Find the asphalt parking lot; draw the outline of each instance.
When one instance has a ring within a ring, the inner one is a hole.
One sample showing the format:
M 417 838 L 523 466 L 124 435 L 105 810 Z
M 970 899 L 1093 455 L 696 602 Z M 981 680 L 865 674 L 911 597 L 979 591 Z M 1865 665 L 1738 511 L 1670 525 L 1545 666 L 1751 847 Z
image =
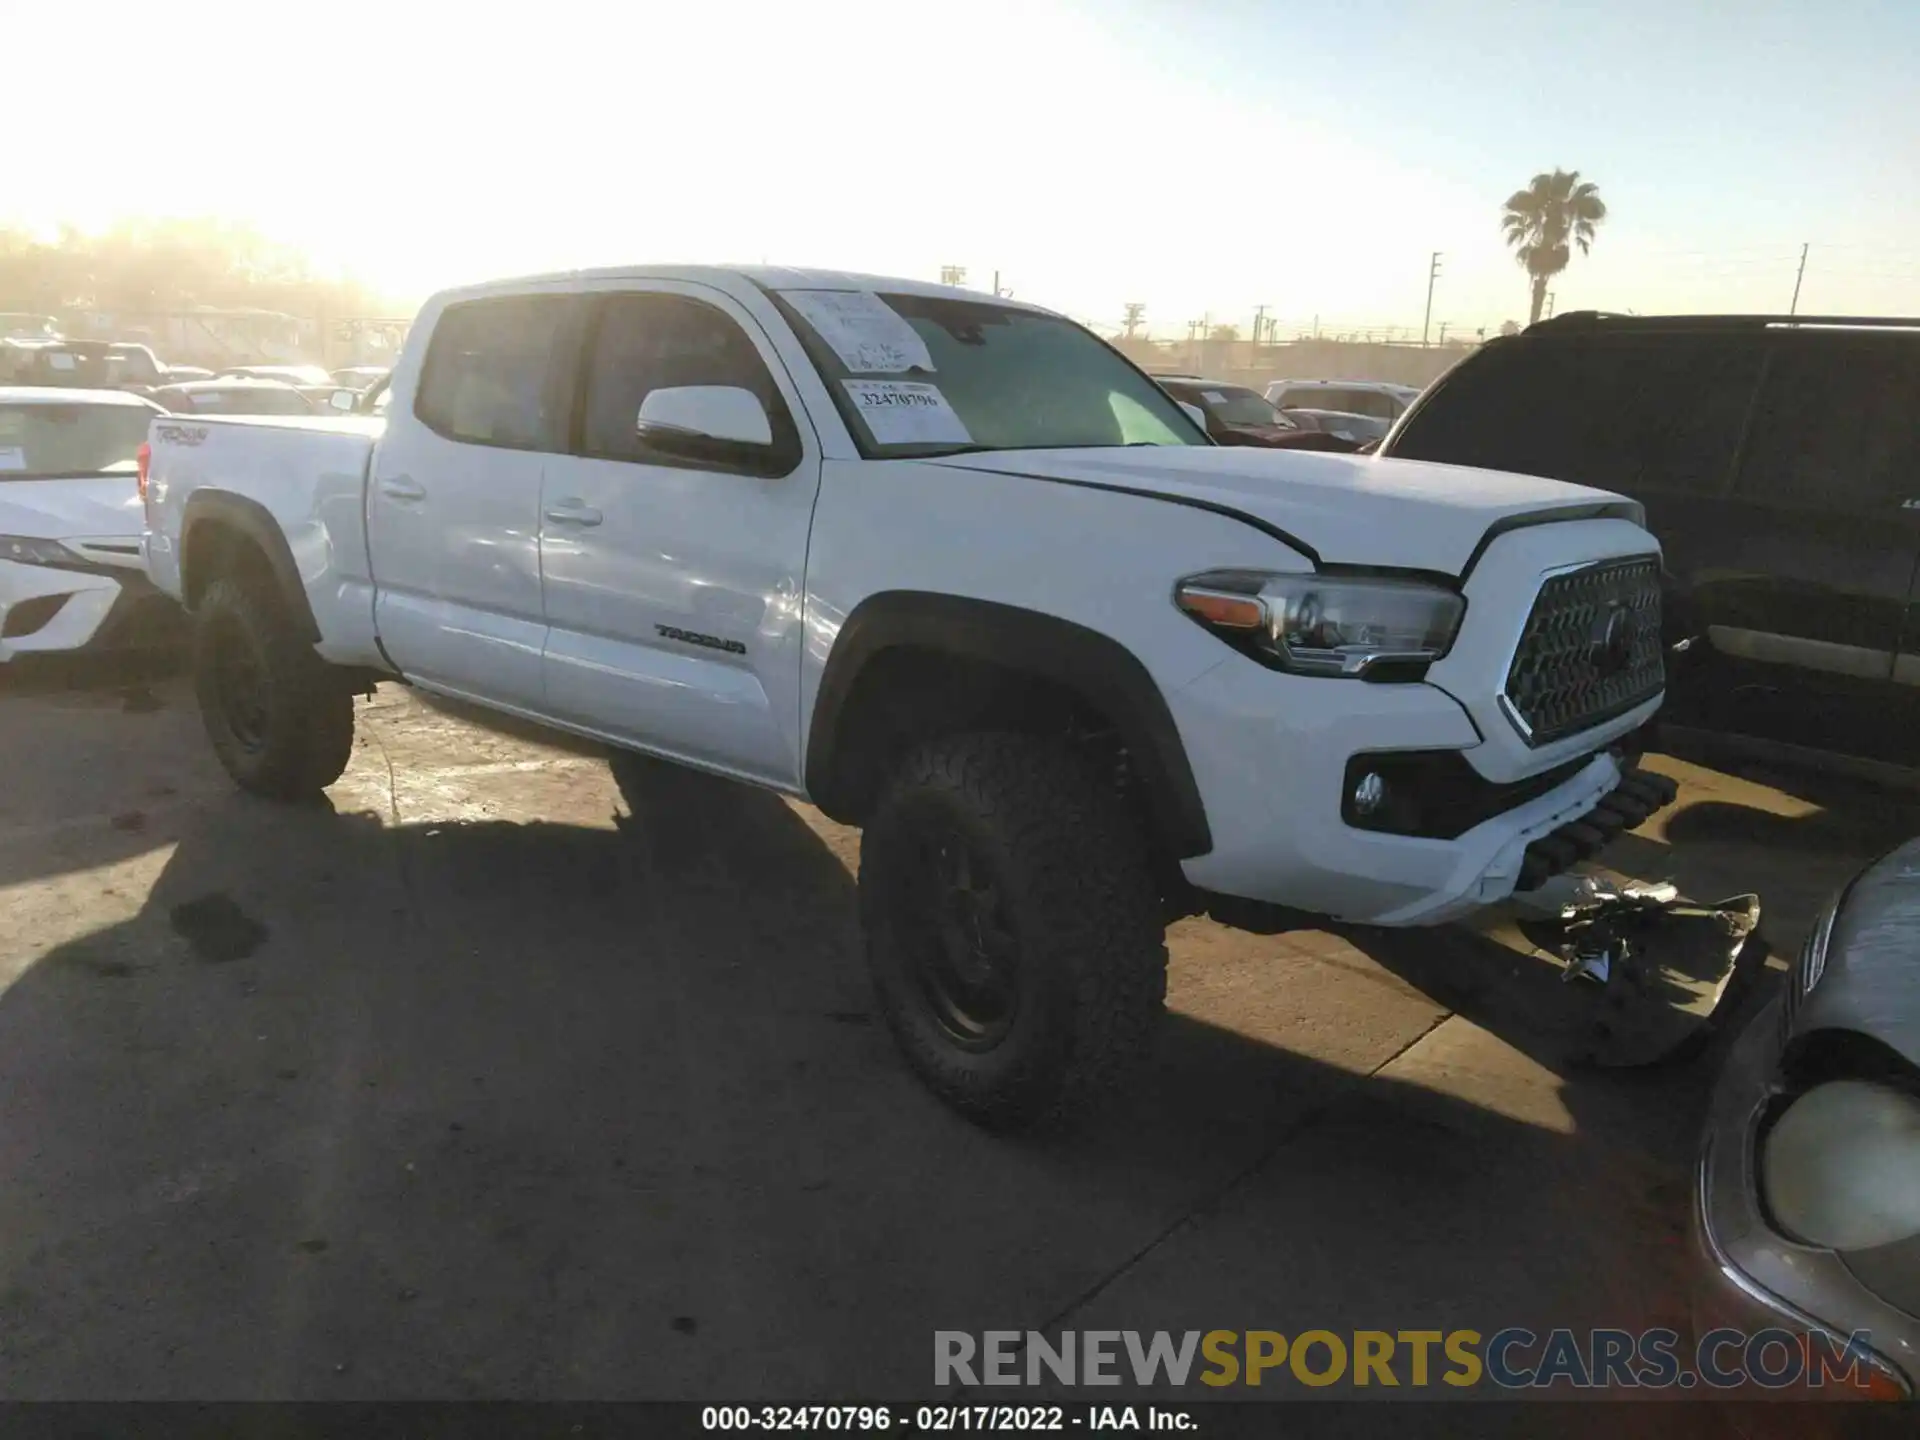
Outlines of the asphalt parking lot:
M 208 752 L 185 684 L 0 678 L 0 1370 L 8 1398 L 925 1398 L 935 1329 L 1686 1327 L 1688 1162 L 1713 1055 L 1661 1070 L 1594 1072 L 1575 1063 L 1592 1004 L 1499 930 L 1247 936 L 1192 919 L 1175 927 L 1167 1034 L 1133 1101 L 1070 1141 L 999 1141 L 958 1121 L 911 1081 L 871 1010 L 854 917 L 858 835 L 779 797 L 672 772 L 623 800 L 597 754 L 473 724 L 390 686 L 362 703 L 354 761 L 323 810 L 278 809 L 234 793 Z M 1608 855 L 1626 873 L 1676 880 L 1697 899 L 1757 889 L 1771 948 L 1790 953 L 1826 892 L 1890 841 L 1920 828 L 1909 800 L 1792 776 L 1746 778 L 1660 757 L 1684 785 L 1679 805 Z

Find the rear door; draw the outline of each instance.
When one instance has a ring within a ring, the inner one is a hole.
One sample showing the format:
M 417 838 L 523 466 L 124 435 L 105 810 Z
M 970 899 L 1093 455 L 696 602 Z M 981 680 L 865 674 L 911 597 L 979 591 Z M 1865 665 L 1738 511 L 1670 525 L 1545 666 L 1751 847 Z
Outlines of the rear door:
M 1837 330 L 1794 330 L 1773 335 L 1768 369 L 1723 519 L 1730 562 L 1708 587 L 1707 635 L 1716 653 L 1747 663 L 1760 683 L 1812 693 L 1767 706 L 1756 727 L 1783 738 L 1911 764 L 1917 752 L 1906 711 L 1914 696 L 1894 692 L 1890 679 L 1920 680 L 1920 665 L 1898 658 L 1915 637 L 1907 621 L 1920 542 L 1920 348 L 1911 336 Z
M 411 396 L 395 394 L 413 413 L 394 416 L 375 452 L 367 499 L 370 558 L 377 589 L 376 619 L 383 646 L 403 674 L 438 688 L 538 713 L 543 701 L 542 653 L 546 634 L 540 573 L 540 496 L 544 470 L 564 444 L 570 401 L 567 339 L 578 302 L 568 294 L 495 296 L 452 304 L 432 322 L 430 346 Z
M 540 529 L 548 636 L 545 653 L 546 700 L 551 715 L 651 750 L 788 788 L 799 785 L 799 694 L 804 580 L 809 531 L 820 478 L 819 451 L 791 382 L 759 323 L 731 298 L 700 284 L 661 281 L 610 287 L 596 294 L 586 333 L 573 456 L 546 467 Z M 734 386 L 752 391 L 768 414 L 775 443 L 765 455 L 726 460 L 677 457 L 643 445 L 635 425 L 650 392 L 678 386 Z

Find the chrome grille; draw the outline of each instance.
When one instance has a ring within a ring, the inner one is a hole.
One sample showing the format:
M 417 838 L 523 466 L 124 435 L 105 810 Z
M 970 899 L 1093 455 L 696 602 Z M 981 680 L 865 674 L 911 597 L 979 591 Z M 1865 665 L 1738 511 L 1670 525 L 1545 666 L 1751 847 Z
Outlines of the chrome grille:
M 1541 587 L 1510 665 L 1501 699 L 1503 709 L 1530 746 L 1544 745 L 1608 720 L 1659 694 L 1664 685 L 1659 561 L 1653 556 L 1603 562 L 1548 577 Z

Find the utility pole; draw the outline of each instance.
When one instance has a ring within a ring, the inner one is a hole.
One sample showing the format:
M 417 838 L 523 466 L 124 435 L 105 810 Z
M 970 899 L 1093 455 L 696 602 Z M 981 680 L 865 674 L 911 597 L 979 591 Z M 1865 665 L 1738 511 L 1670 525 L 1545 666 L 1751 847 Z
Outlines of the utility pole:
M 1423 324 L 1422 345 L 1427 345 L 1427 333 L 1430 322 L 1434 285 L 1441 271 L 1441 252 L 1433 252 L 1431 256 L 1429 282 L 1426 305 L 1426 312 Z
M 965 285 L 966 271 L 964 266 L 950 265 L 942 265 L 940 273 L 940 284 L 957 287 Z
M 1266 327 L 1266 305 L 1257 306 L 1253 329 L 1253 346 L 1257 349 L 1262 340 L 1263 333 Z
M 1545 305 L 1544 307 L 1545 317 L 1551 317 L 1554 312 L 1555 292 L 1549 290 L 1545 297 Z
M 1446 340 L 1446 334 L 1449 322 L 1442 321 L 1439 326 L 1437 341 L 1438 346 L 1444 347 Z
M 1797 304 L 1804 275 L 1810 242 L 1803 244 L 1792 300 L 1790 304 L 1789 315 L 1797 315 Z
M 1124 307 L 1124 338 L 1133 339 L 1144 315 L 1145 305 L 1141 302 L 1127 302 Z

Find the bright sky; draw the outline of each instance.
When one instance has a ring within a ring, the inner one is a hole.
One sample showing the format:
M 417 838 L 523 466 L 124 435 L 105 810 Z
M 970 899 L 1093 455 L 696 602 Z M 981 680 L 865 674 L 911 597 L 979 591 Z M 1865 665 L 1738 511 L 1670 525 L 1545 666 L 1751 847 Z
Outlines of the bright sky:
M 0 222 L 102 224 L 130 214 L 238 217 L 393 292 L 415 296 L 461 280 L 598 262 L 767 260 L 933 277 L 945 263 L 1086 319 L 1117 324 L 1124 301 L 1144 301 L 1152 329 L 1175 335 L 1201 315 L 1246 326 L 1257 304 L 1293 323 L 1420 325 L 1431 251 L 1444 252 L 1433 317 L 1460 330 L 1526 316 L 1526 280 L 1499 240 L 1499 203 L 1537 171 L 1564 165 L 1597 182 L 1612 211 L 1592 254 L 1555 282 L 1557 309 L 1785 310 L 1803 242 L 1810 242 L 1801 312 L 1920 314 L 1920 5 L 1908 0 L 1043 0 L 843 4 L 797 0 L 544 0 L 538 4 L 129 4 L 0 0 L 10 138 L 0 176 Z M 59 111 L 36 135 L 28 117 Z

